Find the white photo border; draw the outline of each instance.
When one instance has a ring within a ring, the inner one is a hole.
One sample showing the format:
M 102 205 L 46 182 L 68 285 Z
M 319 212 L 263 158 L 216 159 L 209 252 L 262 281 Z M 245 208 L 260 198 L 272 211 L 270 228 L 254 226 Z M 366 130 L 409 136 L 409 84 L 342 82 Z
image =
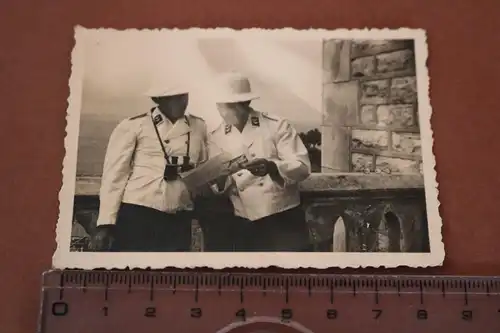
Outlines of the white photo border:
M 251 29 L 235 30 L 228 28 L 207 29 L 193 28 L 184 30 L 180 29 L 143 30 L 129 29 L 121 31 L 158 31 L 174 34 L 181 38 L 185 36 L 222 37 L 234 37 L 234 33 L 258 36 L 266 35 L 286 39 L 316 38 L 321 39 L 413 39 L 415 43 L 415 53 L 419 122 L 422 144 L 422 154 L 430 253 L 408 253 L 298 252 L 243 253 L 239 252 L 197 252 L 127 253 L 105 252 L 70 252 L 70 245 L 74 199 L 76 184 L 76 174 L 82 92 L 83 64 L 83 44 L 78 42 L 86 31 L 95 30 L 115 30 L 103 28 L 93 29 L 75 26 L 75 46 L 72 52 L 72 71 L 69 82 L 70 94 L 68 101 L 66 135 L 64 142 L 66 154 L 64 158 L 62 172 L 63 182 L 59 195 L 60 208 L 56 229 L 56 237 L 57 247 L 54 253 L 52 264 L 55 269 L 91 269 L 104 268 L 108 269 L 141 268 L 159 269 L 172 267 L 179 268 L 197 268 L 206 267 L 215 269 L 232 268 L 261 268 L 273 266 L 290 269 L 303 268 L 333 268 L 383 267 L 388 268 L 405 266 L 410 267 L 429 267 L 442 265 L 445 255 L 444 244 L 442 238 L 442 221 L 439 211 L 438 188 L 433 151 L 433 132 L 431 126 L 432 111 L 429 94 L 429 77 L 426 63 L 428 56 L 426 30 L 405 28 L 393 29 L 349 29 L 327 30 L 322 29 L 296 30 L 291 28 L 277 29 Z

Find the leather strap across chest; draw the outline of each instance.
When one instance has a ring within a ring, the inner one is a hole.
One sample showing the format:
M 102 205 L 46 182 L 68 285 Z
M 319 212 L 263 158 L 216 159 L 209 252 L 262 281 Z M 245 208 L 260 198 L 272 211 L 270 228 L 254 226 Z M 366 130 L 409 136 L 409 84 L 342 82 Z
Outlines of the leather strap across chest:
M 177 158 L 179 157 L 175 156 L 172 156 L 172 161 L 171 161 L 160 135 L 157 125 L 157 124 L 154 119 L 153 115 L 154 107 L 151 111 L 151 113 L 150 117 L 152 122 L 159 142 L 167 164 L 178 164 L 178 163 Z M 183 162 L 179 164 L 187 164 L 189 163 L 190 155 L 190 146 L 191 136 L 189 131 L 188 133 L 186 133 L 187 137 L 186 146 L 186 153 L 183 159 Z M 183 116 L 189 127 L 190 125 L 189 120 L 187 116 Z

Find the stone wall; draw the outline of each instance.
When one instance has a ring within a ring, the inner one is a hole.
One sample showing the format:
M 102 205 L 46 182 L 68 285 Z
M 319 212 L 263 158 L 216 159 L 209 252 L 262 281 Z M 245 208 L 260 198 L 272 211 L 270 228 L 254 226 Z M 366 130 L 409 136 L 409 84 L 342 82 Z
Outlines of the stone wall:
M 413 40 L 356 41 L 340 40 L 325 40 L 323 51 L 323 84 L 324 114 L 322 126 L 323 172 L 339 171 L 344 172 L 374 172 L 378 170 L 388 173 L 421 173 L 421 148 L 418 118 L 414 49 Z

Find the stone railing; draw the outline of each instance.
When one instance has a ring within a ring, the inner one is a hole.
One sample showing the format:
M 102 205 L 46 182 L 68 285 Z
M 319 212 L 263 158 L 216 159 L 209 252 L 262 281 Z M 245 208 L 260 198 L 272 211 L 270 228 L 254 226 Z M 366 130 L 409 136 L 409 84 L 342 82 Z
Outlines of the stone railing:
M 302 202 L 310 226 L 311 240 L 316 251 L 355 252 L 429 252 L 423 177 L 419 174 L 369 174 L 347 173 L 345 174 L 314 174 L 301 184 Z M 85 251 L 88 243 L 88 235 L 92 233 L 96 222 L 99 203 L 97 196 L 100 182 L 99 177 L 78 177 L 76 187 L 72 249 L 76 251 Z M 214 212 L 214 218 L 230 212 L 230 207 L 227 202 L 210 201 L 204 204 Z M 193 251 L 203 251 L 203 237 L 197 222 L 193 220 Z

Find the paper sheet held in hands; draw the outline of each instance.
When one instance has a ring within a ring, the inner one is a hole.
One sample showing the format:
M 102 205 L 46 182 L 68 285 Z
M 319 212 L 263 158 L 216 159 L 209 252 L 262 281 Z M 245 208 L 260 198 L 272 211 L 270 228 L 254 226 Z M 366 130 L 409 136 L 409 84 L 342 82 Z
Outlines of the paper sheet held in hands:
M 189 190 L 194 190 L 207 184 L 215 180 L 222 175 L 230 175 L 242 169 L 243 168 L 239 165 L 248 161 L 244 154 L 236 157 L 227 152 L 223 152 L 200 164 L 197 168 L 181 174 L 181 178 Z

